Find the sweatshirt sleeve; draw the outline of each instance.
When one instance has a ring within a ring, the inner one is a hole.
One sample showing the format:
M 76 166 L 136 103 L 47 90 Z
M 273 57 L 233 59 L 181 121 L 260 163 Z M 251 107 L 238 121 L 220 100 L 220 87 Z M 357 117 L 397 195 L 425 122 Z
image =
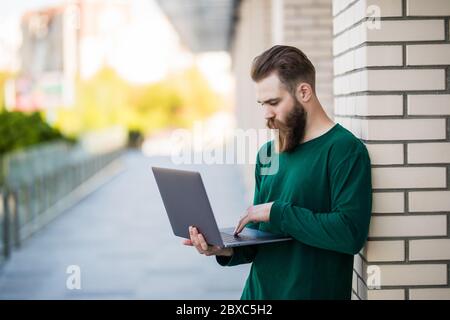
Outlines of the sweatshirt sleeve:
M 216 256 L 217 262 L 222 266 L 232 266 L 249 263 L 253 262 L 257 252 L 257 245 L 250 245 L 252 246 L 233 247 L 233 254 L 231 257 L 223 256 Z M 254 194 L 253 205 L 259 204 L 260 202 L 259 196 L 261 179 L 260 174 L 260 167 L 258 157 L 255 168 L 255 187 Z M 259 229 L 259 223 L 251 223 L 246 224 L 247 228 Z
M 308 209 L 278 200 L 274 201 L 270 213 L 270 223 L 299 241 L 311 246 L 353 255 L 358 253 L 363 247 L 368 235 L 371 212 L 372 200 L 371 167 L 367 150 L 365 147 L 354 152 L 338 163 L 335 167 L 330 169 L 331 204 L 331 212 L 314 212 Z

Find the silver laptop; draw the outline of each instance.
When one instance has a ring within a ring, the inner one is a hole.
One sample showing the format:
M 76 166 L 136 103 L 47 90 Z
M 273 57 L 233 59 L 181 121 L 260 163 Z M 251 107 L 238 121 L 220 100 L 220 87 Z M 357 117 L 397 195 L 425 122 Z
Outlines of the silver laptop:
M 208 244 L 223 247 L 232 247 L 292 240 L 292 238 L 278 235 L 249 228 L 244 228 L 242 232 L 238 235 L 233 235 L 234 227 L 225 228 L 219 229 L 216 222 L 205 188 L 199 172 L 156 167 L 151 167 L 174 233 L 177 236 L 189 239 L 189 226 L 195 226 L 205 238 Z

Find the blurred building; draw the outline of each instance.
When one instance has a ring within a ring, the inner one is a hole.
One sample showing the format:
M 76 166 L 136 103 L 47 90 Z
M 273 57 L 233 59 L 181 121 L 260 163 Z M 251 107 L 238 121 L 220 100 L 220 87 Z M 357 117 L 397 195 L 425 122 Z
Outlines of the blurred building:
M 45 108 L 54 108 L 71 102 L 73 95 L 77 55 L 77 29 L 69 27 L 67 18 L 65 14 L 66 10 L 65 6 L 59 6 L 36 11 L 28 12 L 23 16 L 21 21 L 22 43 L 20 50 L 20 60 L 21 64 L 19 76 L 9 84 L 14 92 L 14 101 L 6 101 L 17 110 L 27 111 Z
M 60 5 L 27 12 L 23 15 L 21 23 L 22 43 L 20 50 L 20 69 L 18 78 L 8 81 L 7 88 L 7 106 L 11 109 L 26 111 L 72 106 L 75 98 L 75 86 L 77 77 L 89 77 L 108 62 L 108 57 L 111 53 L 111 46 L 116 40 L 114 31 L 129 24 L 130 4 L 123 1 L 91 0 L 77 0 Z
M 355 258 L 353 288 L 353 299 L 450 299 L 450 229 L 449 224 L 450 200 L 450 86 L 448 80 L 450 61 L 450 45 L 449 32 L 450 2 L 446 0 L 285 0 L 198 1 L 159 0 L 161 5 L 178 28 L 185 42 L 196 51 L 227 50 L 231 53 L 235 78 L 235 112 L 239 128 L 264 128 L 262 109 L 257 107 L 253 86 L 249 73 L 252 59 L 264 50 L 275 44 L 287 44 L 299 47 L 310 57 L 317 70 L 317 90 L 319 99 L 330 115 L 338 122 L 350 130 L 366 144 L 372 160 L 373 193 L 373 214 L 368 243 Z M 248 200 L 252 200 L 254 167 L 248 165 L 244 173 L 248 187 Z

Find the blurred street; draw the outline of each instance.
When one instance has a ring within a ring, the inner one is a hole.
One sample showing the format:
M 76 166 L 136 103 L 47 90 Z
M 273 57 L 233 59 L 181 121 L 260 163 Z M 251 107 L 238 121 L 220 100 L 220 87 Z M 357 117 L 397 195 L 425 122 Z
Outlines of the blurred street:
M 214 257 L 200 256 L 194 248 L 186 247 L 181 244 L 181 238 L 174 237 L 150 167 L 151 165 L 171 167 L 170 157 L 146 157 L 138 151 L 130 151 L 123 156 L 123 171 L 99 189 L 65 212 L 26 241 L 20 249 L 14 251 L 11 257 L 0 269 L 0 299 L 239 299 L 250 265 L 225 268 L 218 265 Z M 230 165 L 183 166 L 183 168 L 200 171 L 218 222 L 220 227 L 233 226 L 248 205 L 244 200 L 245 188 L 237 167 Z M 69 275 L 66 271 L 69 265 L 78 265 L 81 270 L 81 289 L 67 289 L 66 282 Z

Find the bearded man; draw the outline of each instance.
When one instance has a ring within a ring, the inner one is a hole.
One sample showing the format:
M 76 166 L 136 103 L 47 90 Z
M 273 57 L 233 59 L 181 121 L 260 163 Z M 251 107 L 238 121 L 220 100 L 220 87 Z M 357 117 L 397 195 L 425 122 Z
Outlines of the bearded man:
M 265 144 L 267 150 L 275 150 L 279 163 L 277 173 L 263 175 L 261 169 L 268 165 L 258 157 L 255 170 L 255 188 L 253 205 L 249 207 L 236 226 L 235 234 L 239 234 L 245 227 L 291 236 L 293 241 L 229 248 L 222 248 L 208 245 L 203 236 L 194 226 L 190 227 L 190 239 L 183 241 L 185 245 L 193 246 L 202 254 L 215 256 L 221 266 L 233 266 L 246 263 L 253 263 L 240 299 L 351 299 L 351 292 L 354 255 L 361 250 L 368 236 L 372 202 L 371 163 L 365 145 L 349 131 L 329 118 L 316 96 L 315 67 L 302 51 L 295 47 L 278 45 L 271 48 L 254 59 L 251 71 L 251 77 L 255 83 L 257 99 L 264 110 L 268 128 L 279 129 L 278 139 Z M 277 148 L 271 148 L 273 142 Z

